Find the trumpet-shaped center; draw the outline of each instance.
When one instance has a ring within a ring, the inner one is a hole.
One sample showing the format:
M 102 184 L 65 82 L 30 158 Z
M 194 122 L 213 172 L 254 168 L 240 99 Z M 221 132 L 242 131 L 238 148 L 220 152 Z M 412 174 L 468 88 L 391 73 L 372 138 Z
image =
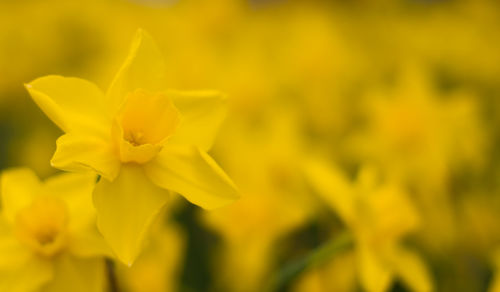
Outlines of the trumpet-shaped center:
M 43 196 L 36 199 L 29 205 L 18 212 L 15 222 L 15 230 L 20 240 L 28 245 L 37 253 L 44 256 L 51 256 L 56 254 L 63 248 L 65 244 L 68 216 L 67 208 L 64 202 L 58 198 L 47 196 Z
M 161 149 L 166 140 L 173 134 L 179 123 L 180 119 L 180 115 L 177 109 L 169 97 L 163 93 L 155 92 L 148 92 L 140 89 L 129 94 L 124 105 L 117 117 L 117 131 L 118 149 L 120 158 L 122 162 L 131 162 L 144 163 L 152 159 Z

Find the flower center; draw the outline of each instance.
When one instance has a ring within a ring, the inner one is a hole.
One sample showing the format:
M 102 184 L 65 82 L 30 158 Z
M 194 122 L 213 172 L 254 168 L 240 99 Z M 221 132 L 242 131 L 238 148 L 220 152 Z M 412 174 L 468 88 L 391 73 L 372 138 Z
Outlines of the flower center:
M 136 132 L 132 132 L 124 133 L 124 139 L 130 143 L 134 146 L 137 146 L 142 145 L 147 143 L 144 140 L 144 133 L 140 131 Z
M 115 135 L 117 141 L 120 159 L 124 162 L 130 162 L 145 163 L 154 157 L 159 151 L 168 138 L 173 134 L 179 123 L 180 119 L 180 115 L 177 109 L 168 96 L 159 92 L 149 92 L 139 89 L 129 94 L 124 105 L 116 118 Z
M 172 134 L 177 126 L 179 121 L 179 114 L 169 97 L 161 93 L 152 93 L 141 90 L 137 90 L 129 95 L 122 111 L 119 116 L 119 120 L 123 130 L 123 138 L 127 141 L 135 146 L 147 144 L 157 144 L 161 142 Z
M 59 252 L 65 245 L 65 238 L 68 218 L 68 214 L 66 206 L 64 202 L 57 198 L 49 196 L 41 196 L 34 200 L 32 204 L 20 210 L 16 216 L 15 225 L 16 233 L 21 241 L 31 247 L 37 253 L 44 256 L 52 256 Z

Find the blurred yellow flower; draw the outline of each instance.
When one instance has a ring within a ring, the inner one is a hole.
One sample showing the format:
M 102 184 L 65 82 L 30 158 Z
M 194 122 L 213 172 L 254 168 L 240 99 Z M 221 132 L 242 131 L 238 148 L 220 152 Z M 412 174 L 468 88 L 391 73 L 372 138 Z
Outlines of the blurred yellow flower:
M 96 176 L 89 174 L 61 174 L 50 178 L 44 182 L 40 182 L 36 175 L 30 169 L 21 168 L 4 171 L 1 176 L 2 210 L 0 216 L 0 252 L 2 256 L 0 260 L 0 291 L 105 291 L 106 283 L 106 274 L 104 256 L 109 255 L 110 251 L 95 227 L 95 213 L 91 199 L 91 194 L 94 187 Z
M 448 191 L 450 180 L 461 168 L 479 169 L 484 163 L 484 151 L 488 150 L 484 133 L 484 126 L 480 118 L 477 98 L 465 90 L 449 92 L 442 96 L 427 76 L 425 68 L 412 62 L 402 65 L 402 69 L 395 81 L 395 85 L 367 91 L 365 98 L 361 104 L 361 109 L 366 119 L 364 125 L 352 134 L 352 139 L 346 146 L 347 151 L 353 152 L 357 163 L 376 163 L 394 180 L 405 186 L 411 187 L 417 202 L 422 206 L 422 225 L 426 231 L 418 235 L 426 245 L 435 250 L 439 249 L 444 250 L 453 244 L 453 238 L 456 234 L 451 202 L 452 198 Z
M 352 184 L 343 175 L 340 171 L 318 159 L 313 159 L 306 165 L 306 175 L 318 193 L 336 212 L 351 231 L 355 241 L 355 249 L 359 279 L 364 289 L 370 292 L 387 291 L 395 277 L 401 278 L 413 291 L 433 291 L 432 282 L 424 264 L 419 256 L 401 244 L 402 238 L 418 226 L 419 219 L 406 193 L 397 186 L 389 183 L 381 183 L 374 168 L 364 167 L 359 173 L 356 183 Z
M 160 209 L 167 202 L 169 191 L 179 193 L 195 204 L 207 209 L 212 209 L 228 204 L 238 197 L 235 186 L 224 172 L 206 152 L 211 147 L 217 130 L 225 115 L 225 97 L 217 92 L 206 91 L 198 92 L 181 92 L 165 89 L 164 65 L 161 53 L 150 36 L 140 29 L 132 44 L 131 50 L 105 96 L 94 84 L 81 79 L 50 76 L 39 78 L 26 86 L 34 100 L 56 125 L 66 133 L 57 140 L 57 149 L 51 161 L 54 167 L 70 171 L 95 171 L 102 177 L 94 192 L 94 202 L 98 215 L 98 227 L 120 260 L 130 266 L 140 251 L 145 232 Z
M 485 144 L 483 130 L 475 97 L 467 92 L 459 92 L 447 93 L 445 97 L 440 97 L 438 91 L 427 77 L 426 72 L 420 65 L 410 63 L 404 65 L 396 80 L 395 86 L 390 88 L 377 88 L 367 91 L 362 103 L 362 111 L 367 121 L 358 134 L 349 145 L 360 159 L 366 159 L 382 166 L 403 182 L 410 182 L 420 188 L 424 185 L 433 188 L 442 188 L 454 167 L 466 165 L 471 166 L 480 166 L 483 159 L 482 153 L 485 149 Z

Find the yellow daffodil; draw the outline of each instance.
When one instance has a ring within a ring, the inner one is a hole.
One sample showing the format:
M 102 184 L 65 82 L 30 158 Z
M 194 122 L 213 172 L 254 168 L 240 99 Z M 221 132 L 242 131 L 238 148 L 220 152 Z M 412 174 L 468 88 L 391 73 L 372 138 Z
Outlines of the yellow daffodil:
M 106 274 L 104 256 L 109 254 L 103 239 L 95 227 L 95 211 L 92 205 L 91 194 L 95 184 L 96 176 L 91 174 L 63 174 L 52 177 L 42 183 L 30 169 L 21 168 L 4 171 L 1 176 L 1 187 L 2 209 L 0 215 L 0 252 L 2 256 L 0 260 L 0 291 L 22 292 L 27 291 L 104 291 L 106 284 Z
M 423 262 L 418 255 L 401 244 L 402 238 L 410 232 L 415 230 L 419 221 L 415 210 L 405 192 L 396 186 L 388 183 L 380 184 L 374 169 L 367 167 L 361 170 L 356 183 L 351 185 L 341 172 L 327 165 L 319 159 L 313 159 L 306 165 L 306 173 L 313 186 L 319 194 L 336 212 L 353 234 L 359 279 L 364 289 L 370 292 L 380 292 L 388 290 L 395 277 L 399 278 L 414 291 L 432 291 L 432 282 Z
M 361 103 L 363 112 L 366 116 L 366 124 L 352 134 L 354 138 L 346 146 L 347 151 L 353 152 L 357 162 L 370 161 L 379 165 L 396 180 L 402 184 L 410 186 L 414 191 L 416 200 L 422 207 L 422 225 L 426 231 L 418 235 L 428 247 L 435 250 L 444 250 L 452 246 L 456 235 L 452 199 L 448 191 L 450 179 L 457 170 L 463 168 L 477 169 L 484 164 L 484 152 L 487 148 L 484 132 L 476 97 L 466 92 L 447 93 L 445 97 L 441 97 L 428 78 L 425 69 L 412 61 L 404 65 L 394 87 L 370 91 Z
M 51 161 L 54 167 L 70 171 L 95 171 L 102 177 L 94 192 L 94 202 L 98 215 L 98 227 L 120 260 L 131 266 L 139 251 L 147 229 L 161 208 L 167 201 L 170 191 L 179 193 L 191 202 L 204 208 L 211 209 L 226 205 L 238 197 L 234 184 L 223 171 L 207 153 L 213 142 L 215 134 L 225 115 L 225 97 L 219 93 L 210 91 L 182 92 L 166 89 L 164 74 L 165 69 L 161 53 L 150 36 L 140 29 L 134 40 L 129 54 L 106 94 L 86 80 L 53 76 L 39 78 L 26 86 L 34 100 L 53 122 L 66 133 L 57 140 L 57 149 Z
M 365 97 L 360 104 L 367 121 L 356 138 L 347 146 L 356 152 L 357 156 L 377 163 L 398 176 L 402 182 L 415 184 L 419 189 L 423 185 L 427 186 L 442 187 L 450 173 L 451 169 L 459 166 L 476 167 L 481 165 L 483 158 L 481 154 L 486 148 L 483 127 L 479 115 L 479 110 L 476 97 L 466 92 L 455 92 L 446 94 L 446 98 L 440 98 L 439 93 L 432 85 L 426 71 L 417 64 L 409 63 L 403 66 L 394 88 L 374 89 L 367 92 Z

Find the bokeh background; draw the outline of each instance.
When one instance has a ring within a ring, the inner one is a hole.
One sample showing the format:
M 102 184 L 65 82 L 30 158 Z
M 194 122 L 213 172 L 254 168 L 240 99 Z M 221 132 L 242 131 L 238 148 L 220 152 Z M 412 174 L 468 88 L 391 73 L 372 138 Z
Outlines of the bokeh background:
M 346 181 L 353 182 L 367 164 L 402 191 L 418 219 L 397 241 L 422 257 L 434 291 L 497 291 L 496 273 L 500 263 L 500 4 L 496 1 L 381 0 L 333 1 L 295 0 L 98 0 L 76 1 L 51 0 L 0 1 L 0 169 L 17 166 L 30 166 L 43 178 L 56 172 L 49 164 L 60 131 L 37 109 L 22 85 L 48 73 L 89 79 L 105 90 L 128 51 L 128 46 L 137 28 L 144 28 L 156 39 L 165 56 L 168 67 L 168 87 L 182 90 L 217 89 L 229 95 L 229 113 L 211 153 L 239 186 L 243 199 L 228 207 L 208 213 L 180 198 L 174 199 L 152 231 L 148 248 L 131 270 L 110 262 L 110 290 L 115 291 L 313 291 L 364 291 L 357 270 L 361 269 L 351 248 L 322 258 L 321 263 L 286 274 L 296 265 L 351 227 L 323 197 L 306 174 L 311 158 L 341 172 Z M 401 220 L 399 199 L 389 200 L 376 213 L 390 227 Z M 412 287 L 396 276 L 387 291 L 412 291 Z

